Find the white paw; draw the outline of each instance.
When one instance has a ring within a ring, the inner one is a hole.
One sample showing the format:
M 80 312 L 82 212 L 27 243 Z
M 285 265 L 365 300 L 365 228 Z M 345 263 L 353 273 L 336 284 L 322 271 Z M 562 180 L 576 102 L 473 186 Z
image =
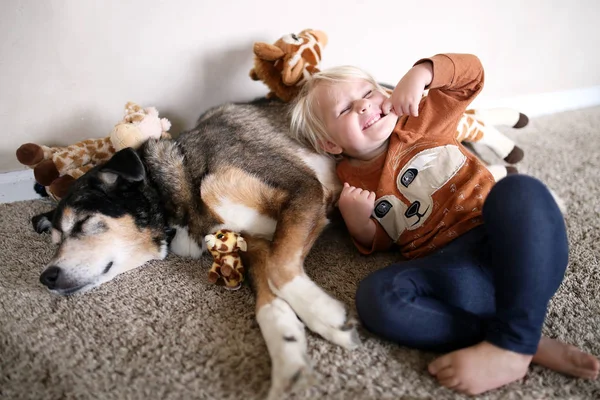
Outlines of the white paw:
M 287 394 L 298 392 L 315 384 L 314 374 L 310 365 L 308 362 L 298 365 L 284 365 L 275 363 L 272 359 L 271 384 L 267 398 L 267 400 L 278 400 L 282 398 Z
M 333 298 L 306 276 L 299 276 L 278 289 L 269 281 L 270 288 L 276 295 L 287 301 L 299 318 L 313 331 L 319 334 L 326 339 L 347 349 L 353 349 L 360 345 L 360 341 L 354 321 L 348 321 L 345 306 L 339 301 Z
M 256 317 L 267 346 L 271 359 L 271 384 L 268 399 L 272 400 L 279 399 L 285 394 L 299 390 L 311 384 L 314 378 L 307 352 L 306 338 L 303 324 L 299 321 L 291 307 L 282 299 L 277 298 L 259 309 Z
M 200 246 L 190 235 L 187 227 L 175 226 L 176 230 L 176 234 L 171 242 L 170 248 L 173 253 L 183 257 L 200 258 L 205 249 L 205 244 L 203 240 Z

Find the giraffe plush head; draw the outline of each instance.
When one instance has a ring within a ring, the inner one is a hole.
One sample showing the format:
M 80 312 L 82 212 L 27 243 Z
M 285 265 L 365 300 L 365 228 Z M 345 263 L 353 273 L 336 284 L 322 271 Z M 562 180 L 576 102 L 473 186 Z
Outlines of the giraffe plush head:
M 285 35 L 272 44 L 260 42 L 255 43 L 253 49 L 255 56 L 254 68 L 250 72 L 250 78 L 264 82 L 269 88 L 268 98 L 276 97 L 286 102 L 291 101 L 298 93 L 306 78 L 319 71 L 318 66 L 321 60 L 322 50 L 327 43 L 327 35 L 322 31 L 307 29 L 297 34 L 289 34 Z
M 240 288 L 243 281 L 245 272 L 239 252 L 247 250 L 247 244 L 243 237 L 238 233 L 226 229 L 222 229 L 212 234 L 206 235 L 205 239 L 208 249 L 212 255 L 214 260 L 208 275 L 209 282 L 224 286 L 230 290 L 236 290 Z
M 131 147 L 137 149 L 143 143 L 150 138 L 159 139 L 170 139 L 171 137 L 168 131 L 171 126 L 170 121 L 165 118 L 159 118 L 158 110 L 154 107 L 143 108 L 132 102 L 128 102 L 125 106 L 125 114 L 123 120 L 117 123 L 110 134 L 110 139 L 114 147 L 117 151 L 127 147 Z

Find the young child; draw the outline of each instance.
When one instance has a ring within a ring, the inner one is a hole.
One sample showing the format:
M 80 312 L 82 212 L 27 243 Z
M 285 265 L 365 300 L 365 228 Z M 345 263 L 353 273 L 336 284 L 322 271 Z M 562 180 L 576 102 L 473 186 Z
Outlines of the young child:
M 576 377 L 595 379 L 600 368 L 597 358 L 574 347 L 540 335 L 548 303 L 562 281 L 568 261 L 568 243 L 563 218 L 549 190 L 538 180 L 524 175 L 512 175 L 496 183 L 483 164 L 455 140 L 455 130 L 461 115 L 483 87 L 484 73 L 477 56 L 462 54 L 445 54 L 418 61 L 399 82 L 389 98 L 373 78 L 355 67 L 340 67 L 319 73 L 306 83 L 298 97 L 292 113 L 292 130 L 298 137 L 318 150 L 338 157 L 337 173 L 344 184 L 338 206 L 359 252 L 366 254 L 396 245 L 408 260 L 378 270 L 360 282 L 356 297 L 357 311 L 365 327 L 378 335 L 406 346 L 449 353 L 431 362 L 428 369 L 442 385 L 467 394 L 478 394 L 523 378 L 531 361 Z M 428 96 L 422 99 L 424 89 L 429 89 Z

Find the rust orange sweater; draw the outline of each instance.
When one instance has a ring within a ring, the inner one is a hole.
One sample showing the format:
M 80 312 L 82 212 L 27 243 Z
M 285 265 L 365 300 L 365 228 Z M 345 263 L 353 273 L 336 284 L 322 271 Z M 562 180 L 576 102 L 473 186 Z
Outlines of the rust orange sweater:
M 365 254 L 378 250 L 388 249 L 393 243 L 397 243 L 403 255 L 408 258 L 420 257 L 446 244 L 460 235 L 481 224 L 481 210 L 484 201 L 495 181 L 484 165 L 455 139 L 457 125 L 463 113 L 483 87 L 484 73 L 479 59 L 473 55 L 461 54 L 445 54 L 418 61 L 415 65 L 430 60 L 433 65 L 433 80 L 428 88 L 430 93 L 419 104 L 419 118 L 404 116 L 400 118 L 390 138 L 388 151 L 373 161 L 357 166 L 344 159 L 337 166 L 338 175 L 342 181 L 376 193 L 375 209 L 371 216 L 376 222 L 376 234 L 371 248 L 366 248 L 355 242 L 360 251 Z

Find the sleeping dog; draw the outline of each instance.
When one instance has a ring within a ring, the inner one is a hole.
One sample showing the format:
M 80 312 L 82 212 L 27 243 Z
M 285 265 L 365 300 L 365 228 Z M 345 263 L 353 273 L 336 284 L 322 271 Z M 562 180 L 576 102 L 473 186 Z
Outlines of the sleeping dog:
M 50 231 L 58 248 L 39 279 L 51 291 L 64 295 L 85 291 L 110 280 L 120 273 L 137 268 L 150 260 L 166 258 L 168 247 L 176 254 L 198 258 L 205 249 L 204 236 L 221 228 L 242 233 L 247 242 L 247 251 L 243 254 L 256 294 L 256 317 L 270 354 L 272 363 L 270 398 L 278 398 L 287 390 L 307 379 L 310 371 L 304 325 L 334 343 L 350 349 L 359 344 L 356 328 L 348 319 L 345 307 L 315 284 L 304 272 L 303 263 L 313 244 L 328 222 L 327 217 L 341 190 L 332 159 L 319 155 L 290 138 L 287 105 L 276 101 L 259 100 L 246 104 L 227 104 L 211 109 L 201 116 L 195 128 L 180 135 L 177 140 L 150 140 L 137 151 L 128 148 L 116 153 L 106 164 L 95 168 L 76 181 L 54 211 L 33 218 L 37 231 Z

